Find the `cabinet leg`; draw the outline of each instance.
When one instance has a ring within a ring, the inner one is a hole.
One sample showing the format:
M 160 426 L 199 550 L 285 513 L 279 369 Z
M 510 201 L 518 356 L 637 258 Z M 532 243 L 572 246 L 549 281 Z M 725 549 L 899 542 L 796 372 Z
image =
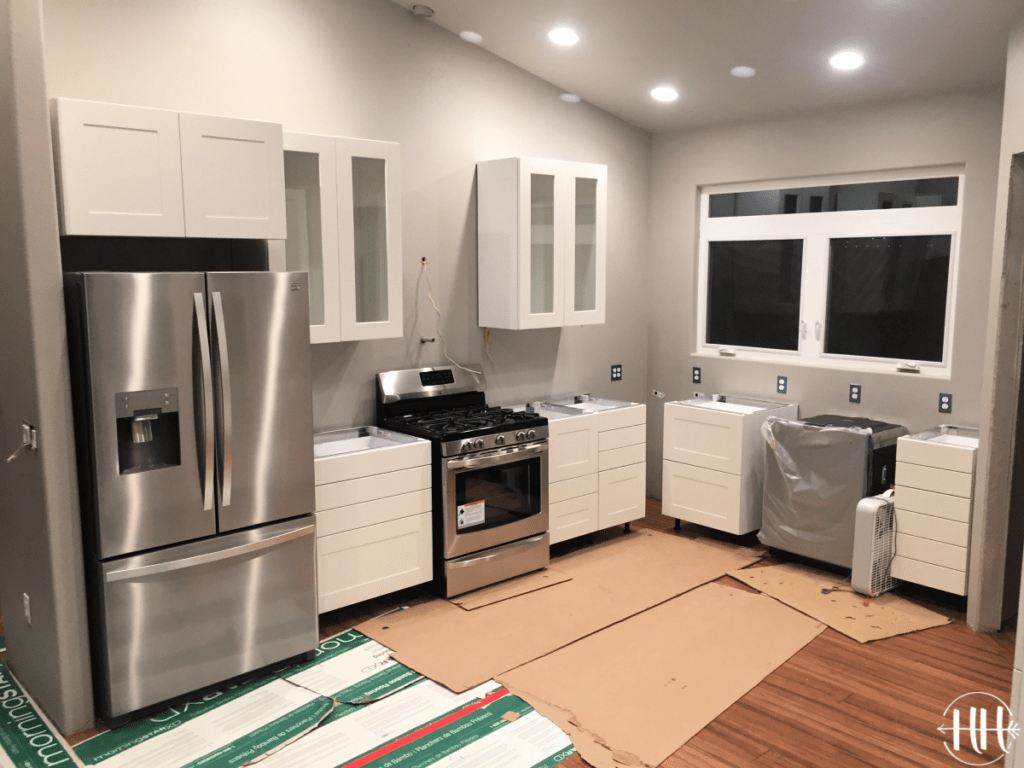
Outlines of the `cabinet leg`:
M 675 520 L 674 526 L 674 530 L 678 531 L 681 530 L 681 519 L 677 518 Z
M 628 522 L 624 524 L 624 533 L 630 533 L 631 529 L 630 523 Z

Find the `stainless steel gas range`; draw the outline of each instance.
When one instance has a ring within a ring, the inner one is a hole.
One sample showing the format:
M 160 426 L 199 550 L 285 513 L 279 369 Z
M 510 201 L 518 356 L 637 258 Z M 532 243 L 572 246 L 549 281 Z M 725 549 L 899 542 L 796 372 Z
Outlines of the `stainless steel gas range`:
M 544 567 L 549 563 L 547 419 L 539 415 L 488 406 L 483 392 L 485 376 L 454 367 L 437 367 L 380 373 L 377 378 L 377 424 L 382 427 L 428 439 L 432 442 L 433 470 L 434 554 L 435 586 L 442 595 L 450 597 Z

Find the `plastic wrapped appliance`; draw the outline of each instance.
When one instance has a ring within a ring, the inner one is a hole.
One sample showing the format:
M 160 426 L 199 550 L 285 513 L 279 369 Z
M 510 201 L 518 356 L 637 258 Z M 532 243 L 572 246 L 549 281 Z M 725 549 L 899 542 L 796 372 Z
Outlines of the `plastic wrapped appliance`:
M 761 428 L 767 443 L 762 524 L 758 538 L 766 546 L 847 568 L 852 568 L 857 506 L 864 497 L 884 492 L 894 480 L 896 439 L 909 433 L 905 427 L 870 420 L 825 415 L 798 421 L 769 418 Z

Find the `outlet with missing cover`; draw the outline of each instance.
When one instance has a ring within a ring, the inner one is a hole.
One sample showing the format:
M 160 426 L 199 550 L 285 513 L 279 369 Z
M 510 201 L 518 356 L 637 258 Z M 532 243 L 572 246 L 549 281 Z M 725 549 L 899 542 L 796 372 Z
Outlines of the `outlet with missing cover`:
M 611 367 L 611 381 L 618 381 L 622 380 L 623 372 L 623 368 L 622 364 L 613 364 Z
M 692 379 L 693 383 L 698 383 L 698 384 L 702 382 L 701 373 L 701 367 L 693 367 L 692 372 Z
M 939 400 L 939 412 L 943 414 L 952 414 L 952 394 L 948 393 L 940 393 Z
M 776 390 L 778 394 L 787 394 L 788 390 L 788 376 L 777 376 L 777 390 Z
M 849 389 L 849 402 L 854 403 L 861 403 L 862 399 L 862 386 L 859 384 L 851 383 Z

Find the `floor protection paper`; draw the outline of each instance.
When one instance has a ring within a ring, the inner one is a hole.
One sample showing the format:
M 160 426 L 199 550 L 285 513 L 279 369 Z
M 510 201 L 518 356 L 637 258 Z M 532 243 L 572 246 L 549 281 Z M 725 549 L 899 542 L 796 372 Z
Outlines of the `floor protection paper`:
M 436 600 L 363 623 L 357 629 L 393 649 L 396 660 L 457 692 L 466 690 L 719 577 L 757 561 L 761 555 L 747 548 L 714 542 L 694 541 L 669 534 L 643 530 L 556 559 L 551 566 L 572 580 L 467 612 L 445 600 Z
M 0 663 L 0 768 L 34 768 L 68 766 L 75 766 L 76 762 L 70 748 L 24 691 L 5 664 Z
M 951 620 L 947 617 L 891 593 L 872 598 L 852 592 L 848 583 L 839 585 L 839 589 L 833 590 L 839 580 L 835 575 L 806 566 L 794 564 L 783 564 L 729 572 L 730 576 L 820 621 L 859 642 L 864 643 L 948 624 Z
M 541 570 L 479 589 L 451 598 L 450 602 L 466 610 L 471 610 L 512 598 L 569 581 L 571 577 L 551 569 L 546 568 Z
M 596 768 L 616 768 L 622 766 L 657 766 L 825 629 L 825 625 L 766 596 L 719 584 L 707 584 L 498 677 L 499 681 L 568 733 L 585 761 Z

